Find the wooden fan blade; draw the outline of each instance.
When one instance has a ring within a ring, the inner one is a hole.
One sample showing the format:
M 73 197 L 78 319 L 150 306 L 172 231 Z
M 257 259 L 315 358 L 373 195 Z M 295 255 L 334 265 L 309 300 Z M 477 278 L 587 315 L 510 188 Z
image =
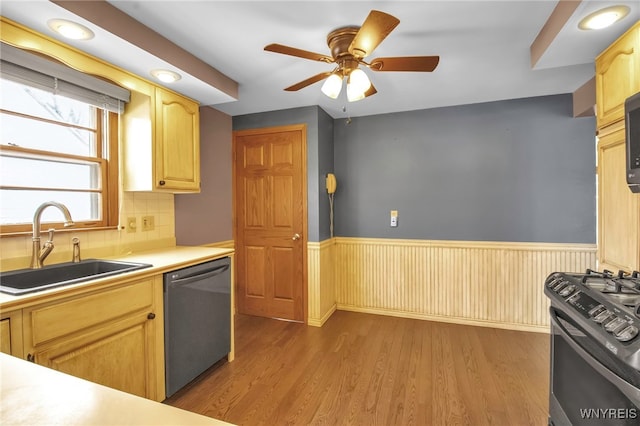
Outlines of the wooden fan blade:
M 317 82 L 326 78 L 332 74 L 332 72 L 324 72 L 319 74 L 318 74 L 300 82 L 284 89 L 286 91 L 297 91 L 307 86 Z
M 439 62 L 439 56 L 416 56 L 414 57 L 397 57 L 377 58 L 371 61 L 370 68 L 374 71 L 407 71 L 430 72 L 436 68 Z
M 266 46 L 265 45 L 264 50 L 287 55 L 298 57 L 306 59 L 330 63 L 334 61 L 331 57 L 321 54 L 308 51 L 287 46 L 278 44 L 270 44 Z
M 371 54 L 375 48 L 379 45 L 400 22 L 398 19 L 391 15 L 376 10 L 372 10 L 353 39 L 349 47 L 348 51 L 357 58 L 363 58 Z
M 365 98 L 373 95 L 377 93 L 377 91 L 373 85 L 372 83 L 370 87 L 365 93 Z

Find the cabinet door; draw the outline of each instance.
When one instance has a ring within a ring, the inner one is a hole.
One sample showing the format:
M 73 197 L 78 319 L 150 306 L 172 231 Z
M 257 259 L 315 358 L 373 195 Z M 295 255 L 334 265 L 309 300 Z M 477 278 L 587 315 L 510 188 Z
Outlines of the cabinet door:
M 22 311 L 20 310 L 10 312 L 2 312 L 0 319 L 0 352 L 20 357 L 22 357 L 23 353 L 22 326 Z
M 150 399 L 161 400 L 165 399 L 164 384 L 164 347 L 162 274 L 150 278 L 132 281 L 117 287 L 44 303 L 24 309 L 22 313 L 23 319 L 24 353 L 27 359 L 65 373 Z
M 155 384 L 154 363 L 154 322 L 144 313 L 111 323 L 99 329 L 72 339 L 62 340 L 51 345 L 47 345 L 46 349 L 36 349 L 33 358 L 36 363 L 77 377 L 143 397 L 154 398 Z
M 629 271 L 640 269 L 640 195 L 631 193 L 626 183 L 625 154 L 626 156 L 624 126 L 617 130 L 600 138 L 598 145 L 598 206 L 599 210 L 598 225 L 599 242 L 598 247 L 599 269 L 609 269 L 615 271 L 622 269 Z
M 11 338 L 10 319 L 8 318 L 6 319 L 0 320 L 0 352 L 7 354 L 11 354 Z
M 635 26 L 616 41 L 596 59 L 596 71 L 597 127 L 600 128 L 623 118 L 624 114 L 624 102 L 626 98 L 640 91 L 640 23 Z
M 190 192 L 198 192 L 200 187 L 199 121 L 199 111 L 196 103 L 178 95 L 158 88 L 156 92 L 156 183 L 156 188 Z

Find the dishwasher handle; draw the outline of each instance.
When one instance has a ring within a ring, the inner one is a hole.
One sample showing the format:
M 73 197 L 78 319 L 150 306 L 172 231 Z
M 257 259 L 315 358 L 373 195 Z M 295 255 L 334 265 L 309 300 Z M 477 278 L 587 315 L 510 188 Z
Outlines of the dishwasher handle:
M 220 274 L 224 272 L 229 269 L 230 265 L 226 264 L 201 273 L 187 277 L 179 279 L 172 279 L 170 282 L 170 286 L 187 285 L 194 282 L 212 277 Z

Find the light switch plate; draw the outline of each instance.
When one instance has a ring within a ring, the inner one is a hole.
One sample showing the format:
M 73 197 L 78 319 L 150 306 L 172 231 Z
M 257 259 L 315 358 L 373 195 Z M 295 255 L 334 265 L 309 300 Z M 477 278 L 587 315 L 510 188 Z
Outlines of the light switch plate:
M 390 213 L 390 226 L 393 227 L 397 227 L 398 225 L 398 211 L 396 210 L 391 210 Z
M 142 231 L 150 231 L 154 230 L 155 226 L 154 216 L 143 216 L 142 219 Z

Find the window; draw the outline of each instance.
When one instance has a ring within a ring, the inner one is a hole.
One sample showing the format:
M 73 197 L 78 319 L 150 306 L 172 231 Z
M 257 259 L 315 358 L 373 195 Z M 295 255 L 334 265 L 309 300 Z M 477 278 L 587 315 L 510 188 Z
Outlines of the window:
M 124 103 L 130 100 L 130 91 L 106 81 L 80 72 L 60 63 L 11 46 L 2 42 L 0 49 L 0 235 L 31 231 L 33 215 L 39 205 L 47 201 L 56 201 L 67 205 L 77 228 L 115 227 L 118 223 L 118 115 L 124 111 Z M 58 209 L 45 209 L 41 220 L 48 227 L 62 227 L 63 218 Z
M 0 144 L 0 223 L 3 233 L 30 231 L 34 212 L 39 205 L 47 201 L 58 201 L 68 206 L 77 228 L 117 225 L 118 197 L 117 188 L 118 176 L 117 145 L 118 125 L 117 114 L 77 100 L 7 79 L 0 78 L 0 126 L 2 130 Z M 55 209 L 45 209 L 41 222 L 51 222 L 48 226 L 62 226 L 62 214 Z

